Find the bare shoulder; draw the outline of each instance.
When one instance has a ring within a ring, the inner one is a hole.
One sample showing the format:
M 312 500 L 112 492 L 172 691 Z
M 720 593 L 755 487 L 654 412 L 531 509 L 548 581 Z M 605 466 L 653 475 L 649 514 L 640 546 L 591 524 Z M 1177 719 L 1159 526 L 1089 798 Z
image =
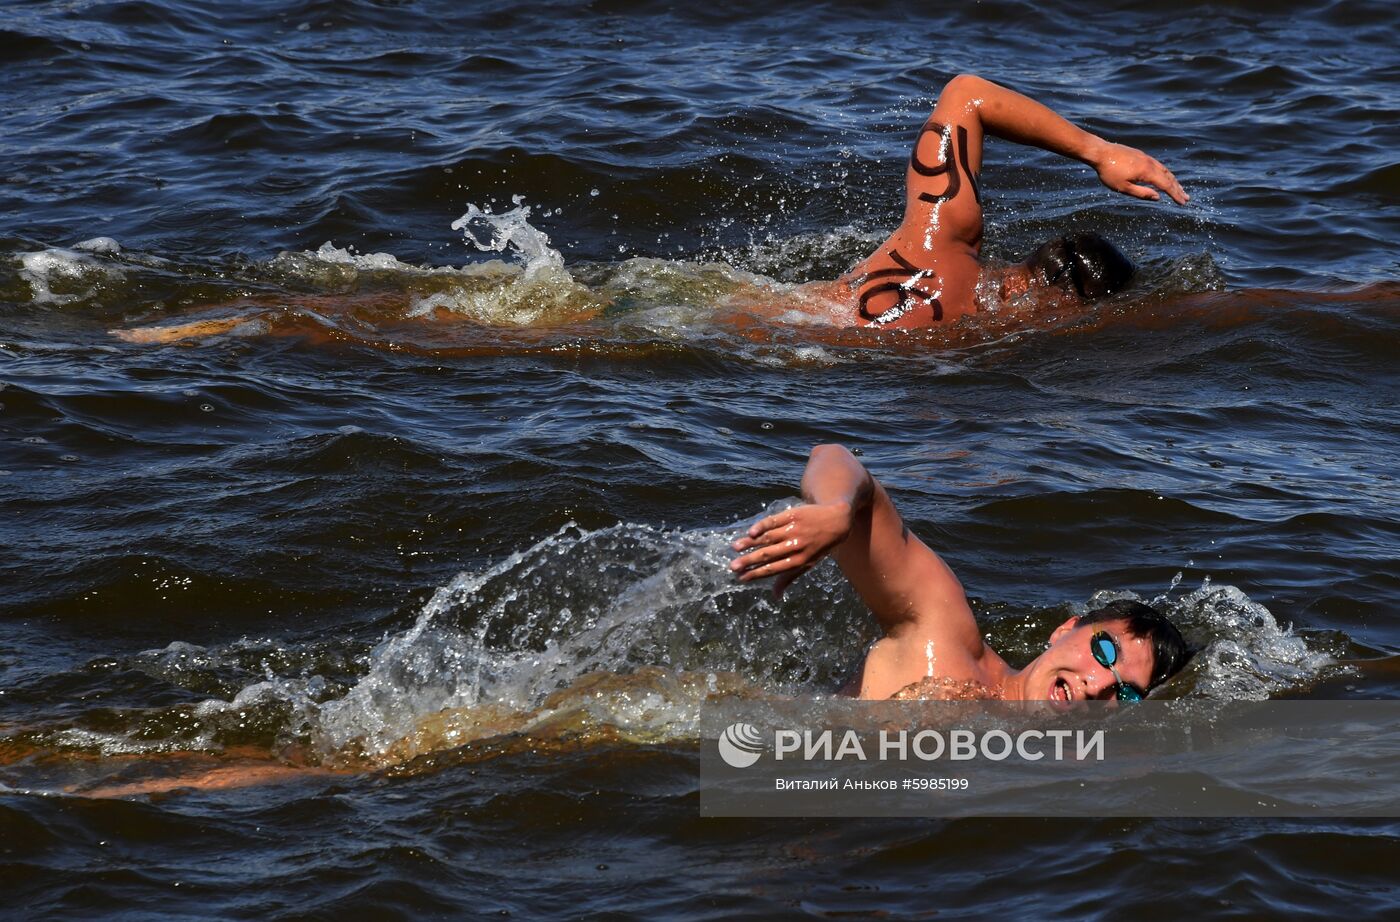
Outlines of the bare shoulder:
M 887 699 L 911 684 L 926 680 L 946 683 L 977 685 L 994 683 L 1001 671 L 998 667 L 1000 660 L 984 641 L 961 586 L 940 559 L 928 551 L 938 566 L 930 568 L 929 592 L 914 603 L 911 617 L 888 627 L 886 635 L 874 644 L 867 654 L 857 681 L 860 698 Z

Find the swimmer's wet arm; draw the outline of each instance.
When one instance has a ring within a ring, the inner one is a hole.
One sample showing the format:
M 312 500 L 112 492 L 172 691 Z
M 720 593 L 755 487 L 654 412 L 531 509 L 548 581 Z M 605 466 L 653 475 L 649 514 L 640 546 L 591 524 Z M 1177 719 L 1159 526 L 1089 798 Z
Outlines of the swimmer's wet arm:
M 1049 108 L 1019 93 L 974 75 L 964 74 L 952 78 L 940 96 L 937 110 L 947 110 L 942 117 L 951 120 L 976 119 L 984 132 L 1019 143 L 1040 148 L 1078 160 L 1094 168 L 1105 186 L 1121 193 L 1148 200 L 1160 200 L 1159 189 L 1180 205 L 1190 200 L 1172 173 L 1154 158 L 1135 148 L 1110 142 L 1071 123 Z
M 732 547 L 744 553 L 730 564 L 742 582 L 777 575 L 775 591 L 779 592 L 830 552 L 888 635 L 925 621 L 966 623 L 975 629 L 962 587 L 947 565 L 906 527 L 885 490 L 849 451 L 838 445 L 819 445 L 812 450 L 802 481 L 805 504 L 768 517 L 754 524 Z
M 848 538 L 858 521 L 867 515 L 877 487 L 874 480 L 849 451 L 837 445 L 818 445 L 812 450 L 803 476 L 802 491 L 806 503 L 760 520 L 732 545 L 733 549 L 744 553 L 729 564 L 742 583 L 775 575 L 774 593 L 780 597 L 785 588 Z

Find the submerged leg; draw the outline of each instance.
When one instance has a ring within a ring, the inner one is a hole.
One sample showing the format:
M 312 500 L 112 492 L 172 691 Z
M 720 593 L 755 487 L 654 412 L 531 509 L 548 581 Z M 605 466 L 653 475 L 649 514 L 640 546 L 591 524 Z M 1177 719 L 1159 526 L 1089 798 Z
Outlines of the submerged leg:
M 250 321 L 251 318 L 234 318 L 193 321 L 181 324 L 152 326 L 110 331 L 115 336 L 124 341 L 134 343 L 169 343 L 185 339 L 211 336 L 228 332 Z
M 113 784 L 80 791 L 70 791 L 80 796 L 103 799 L 112 799 L 185 790 L 225 790 L 292 780 L 315 775 L 326 776 L 338 774 L 327 769 L 279 764 L 232 765 L 140 781 Z

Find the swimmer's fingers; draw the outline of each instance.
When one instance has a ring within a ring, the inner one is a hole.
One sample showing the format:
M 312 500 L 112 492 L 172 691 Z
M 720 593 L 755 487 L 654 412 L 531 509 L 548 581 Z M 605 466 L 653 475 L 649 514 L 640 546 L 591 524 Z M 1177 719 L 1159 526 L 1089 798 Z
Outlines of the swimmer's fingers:
M 791 529 L 797 517 L 797 510 L 803 507 L 794 507 L 764 518 L 750 526 L 745 535 L 733 543 L 734 550 L 743 550 L 749 547 L 772 543 L 778 539 L 778 532 L 782 529 Z
M 1153 184 L 1164 191 L 1174 201 L 1179 205 L 1183 205 L 1187 203 L 1190 197 L 1183 189 L 1172 172 L 1154 159 L 1158 173 L 1152 180 Z
M 731 561 L 730 568 L 739 575 L 740 581 L 746 582 L 774 575 L 795 567 L 800 567 L 811 561 L 810 546 L 794 537 L 780 542 L 763 546 Z
M 751 528 L 749 534 L 734 542 L 734 550 L 748 552 L 730 562 L 730 567 L 744 582 L 775 575 L 796 569 L 800 571 L 811 567 L 848 536 L 851 526 L 850 510 L 847 504 L 812 504 L 792 508 L 760 521 Z
M 814 504 L 810 503 L 792 507 L 762 519 L 750 526 L 745 535 L 733 542 L 733 549 L 741 551 L 752 547 L 775 543 L 792 534 L 795 530 L 817 537 L 834 539 L 832 543 L 839 543 L 850 532 L 852 512 L 848 503 Z
M 1150 158 L 1152 167 L 1137 178 L 1137 182 L 1128 184 L 1123 191 L 1138 198 L 1155 201 L 1160 200 L 1159 190 L 1165 193 L 1178 204 L 1184 204 L 1190 199 L 1172 173 L 1159 163 Z
M 784 592 L 793 582 L 813 568 L 817 561 L 813 558 L 804 563 L 792 557 L 749 569 L 738 576 L 740 582 L 748 582 L 773 576 L 777 577 L 772 587 L 775 598 L 781 598 Z
M 734 542 L 734 550 L 748 551 L 732 561 L 729 566 L 745 582 L 778 574 L 792 567 L 799 567 L 811 562 L 816 553 L 807 529 L 799 529 L 798 507 L 764 519 L 754 525 L 749 534 Z
M 1135 184 L 1127 184 L 1119 190 L 1125 193 L 1144 200 L 1156 201 L 1160 200 L 1160 195 L 1156 190 L 1146 186 Z

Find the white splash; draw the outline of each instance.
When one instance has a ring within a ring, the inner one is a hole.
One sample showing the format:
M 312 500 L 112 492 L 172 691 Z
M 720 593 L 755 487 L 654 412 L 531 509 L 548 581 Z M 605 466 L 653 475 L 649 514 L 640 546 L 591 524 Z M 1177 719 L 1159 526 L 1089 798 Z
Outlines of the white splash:
M 1329 655 L 1314 650 L 1288 626 L 1281 626 L 1268 609 L 1234 586 L 1211 587 L 1208 577 L 1199 589 L 1189 593 L 1177 602 L 1175 609 L 1188 624 L 1202 619 L 1216 638 L 1199 655 L 1197 691 L 1211 698 L 1234 700 L 1266 700 L 1274 694 L 1301 686 L 1315 679 L 1333 660 Z
M 549 236 L 529 223 L 531 210 L 520 195 L 513 197 L 514 208 L 498 214 L 469 203 L 467 212 L 451 224 L 451 229 L 461 231 L 465 243 L 477 252 L 502 254 L 511 258 L 511 262 L 494 261 L 461 268 L 461 274 L 490 279 L 490 285 L 465 284 L 415 299 L 409 316 L 425 316 L 441 308 L 487 324 L 529 325 L 545 321 L 558 321 L 594 314 L 604 306 L 596 294 L 577 282 L 565 268 L 562 255 L 550 245 Z
M 466 243 L 481 252 L 514 253 L 522 259 L 525 276 L 529 278 L 551 269 L 562 269 L 564 265 L 562 255 L 550 246 L 550 237 L 529 223 L 531 208 L 523 203 L 523 197 L 515 196 L 512 201 L 516 208 L 496 214 L 469 203 L 467 212 L 452 223 L 451 228 L 462 232 Z
M 61 305 L 83 301 L 93 297 L 104 283 L 123 280 L 125 276 L 121 269 L 98 260 L 87 254 L 61 248 L 50 248 L 41 251 L 17 254 L 21 267 L 19 274 L 31 287 L 33 301 L 38 304 Z M 109 244 L 117 246 L 110 238 L 95 238 L 78 245 L 104 255 L 116 251 L 102 248 Z
M 573 525 L 479 573 L 464 573 L 434 594 L 410 629 L 385 639 L 370 655 L 370 671 L 343 697 L 317 708 L 310 721 L 317 746 L 330 753 L 354 745 L 368 755 L 380 754 L 411 735 L 426 716 L 483 703 L 517 712 L 537 708 L 548 695 L 590 674 L 620 671 L 656 625 L 657 611 L 745 589 L 726 569 L 729 533 L 716 531 L 670 536 L 642 526 L 628 524 L 581 534 Z M 560 606 L 547 590 L 539 599 L 530 592 L 556 573 L 561 559 L 587 548 L 612 558 L 612 548 L 640 538 L 645 548 L 662 558 L 653 572 L 628 567 L 623 581 L 610 588 L 605 607 L 587 605 L 565 586 L 561 595 L 580 607 Z M 477 604 L 491 582 L 507 584 L 473 629 L 464 631 L 454 623 L 464 605 Z M 688 723 L 696 716 L 687 709 L 657 713 L 654 707 L 642 707 L 634 716 L 655 724 Z M 502 624 L 512 624 L 508 643 L 488 642 L 488 634 Z M 607 719 L 626 724 L 630 704 Z
M 358 284 L 362 275 L 385 274 L 402 277 L 427 277 L 456 275 L 460 270 L 453 267 L 426 267 L 403 262 L 390 253 L 356 253 L 353 249 L 338 247 L 328 240 L 316 250 L 296 253 L 288 251 L 280 253 L 267 264 L 271 272 L 327 288 L 348 288 Z
M 75 245 L 75 249 L 103 255 L 116 255 L 122 252 L 121 244 L 113 238 L 105 236 L 99 236 L 82 241 Z

